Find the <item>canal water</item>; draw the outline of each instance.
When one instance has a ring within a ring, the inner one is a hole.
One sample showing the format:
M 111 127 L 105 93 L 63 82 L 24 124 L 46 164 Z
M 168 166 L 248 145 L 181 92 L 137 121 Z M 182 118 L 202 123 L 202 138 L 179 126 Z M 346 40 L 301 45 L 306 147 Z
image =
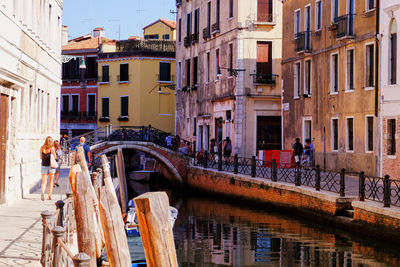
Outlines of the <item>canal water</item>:
M 270 210 L 267 206 L 257 206 L 253 204 L 241 203 L 235 203 L 222 199 L 209 196 L 204 196 L 191 192 L 182 192 L 187 190 L 177 190 L 165 189 L 170 199 L 170 205 L 179 209 L 179 215 L 173 230 L 174 234 L 176 250 L 179 266 L 315 266 L 344 267 L 352 266 L 361 267 L 400 266 L 400 249 L 395 245 L 383 242 L 373 241 L 355 236 L 348 232 L 319 224 L 315 223 L 311 220 L 300 219 L 296 216 Z M 144 259 L 144 254 L 140 238 L 128 238 L 132 259 Z M 164 190 L 163 188 L 156 188 L 152 185 L 136 183 L 130 193 L 132 197 L 147 191 Z

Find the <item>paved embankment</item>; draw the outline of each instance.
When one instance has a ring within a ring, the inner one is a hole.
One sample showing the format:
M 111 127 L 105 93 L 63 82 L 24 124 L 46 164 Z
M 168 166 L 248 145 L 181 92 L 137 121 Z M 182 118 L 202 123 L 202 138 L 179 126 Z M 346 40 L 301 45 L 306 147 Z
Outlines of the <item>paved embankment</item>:
M 305 186 L 296 186 L 292 183 L 278 182 L 272 182 L 271 180 L 262 178 L 253 178 L 247 175 L 243 175 L 217 171 L 200 167 L 190 167 L 187 178 L 187 184 L 191 187 L 215 194 L 227 196 L 242 200 L 265 203 L 294 210 L 295 209 L 301 212 L 318 215 L 318 217 L 323 217 L 332 222 L 337 223 L 357 231 L 367 231 L 371 233 L 400 241 L 400 207 L 383 208 L 383 203 L 379 203 L 371 201 L 358 201 L 355 192 L 357 192 L 358 184 L 357 178 L 346 177 L 346 192 L 353 192 L 353 194 L 347 197 L 340 197 L 339 193 L 334 193 L 326 191 L 316 191 L 314 188 Z M 354 208 L 354 218 L 336 216 L 345 214 L 345 210 L 350 210 Z M 353 179 L 352 182 L 347 183 L 348 179 Z
M 58 199 L 65 198 L 65 193 L 70 191 L 68 177 L 69 169 L 61 169 L 60 186 L 54 188 L 52 200 L 40 201 L 40 184 L 37 185 L 32 192 L 24 197 L 24 199 L 17 201 L 7 206 L 6 205 L 0 206 L 0 266 L 41 266 L 40 262 L 42 239 L 42 223 L 40 213 L 45 210 L 56 211 L 55 203 Z

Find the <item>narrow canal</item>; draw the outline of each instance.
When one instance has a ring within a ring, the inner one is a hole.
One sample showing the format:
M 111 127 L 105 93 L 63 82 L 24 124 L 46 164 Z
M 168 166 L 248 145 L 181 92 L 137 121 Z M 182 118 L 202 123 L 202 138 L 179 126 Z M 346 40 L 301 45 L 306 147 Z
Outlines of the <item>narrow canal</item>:
M 261 207 L 244 203 L 233 203 L 227 200 L 211 197 L 203 197 L 199 194 L 182 190 L 174 190 L 156 187 L 150 184 L 134 183 L 130 193 L 132 197 L 148 191 L 165 190 L 169 196 L 170 204 L 179 209 L 179 215 L 173 230 L 179 266 L 336 266 L 355 266 L 359 267 L 392 266 L 400 266 L 400 255 L 398 247 L 391 244 L 360 238 L 341 230 L 315 223 L 311 220 L 305 220 L 287 214 L 269 210 L 265 206 Z M 144 259 L 140 238 L 128 238 L 132 259 Z

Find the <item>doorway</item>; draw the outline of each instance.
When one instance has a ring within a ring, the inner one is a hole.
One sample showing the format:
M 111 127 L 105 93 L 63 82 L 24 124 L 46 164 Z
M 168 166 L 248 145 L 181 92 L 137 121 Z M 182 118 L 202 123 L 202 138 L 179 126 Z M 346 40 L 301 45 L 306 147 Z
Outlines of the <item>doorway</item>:
M 1 94 L 0 97 L 0 204 L 4 203 L 5 201 L 5 197 L 6 165 L 6 161 L 7 141 L 8 138 L 7 133 L 8 118 L 9 110 L 9 98 L 7 95 Z
M 256 149 L 257 151 L 262 150 L 281 150 L 281 116 L 257 116 L 257 138 Z

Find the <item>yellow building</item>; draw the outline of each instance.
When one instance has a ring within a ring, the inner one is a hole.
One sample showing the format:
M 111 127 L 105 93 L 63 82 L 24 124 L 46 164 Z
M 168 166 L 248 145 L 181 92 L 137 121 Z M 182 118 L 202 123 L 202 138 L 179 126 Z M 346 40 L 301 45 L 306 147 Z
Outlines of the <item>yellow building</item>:
M 174 85 L 175 61 L 175 27 L 174 23 L 161 19 L 144 28 L 144 34 L 147 40 L 133 39 L 104 43 L 98 58 L 99 77 L 98 96 L 98 126 L 102 127 L 109 124 L 116 126 L 140 126 L 149 125 L 167 132 L 174 133 L 174 109 Z

